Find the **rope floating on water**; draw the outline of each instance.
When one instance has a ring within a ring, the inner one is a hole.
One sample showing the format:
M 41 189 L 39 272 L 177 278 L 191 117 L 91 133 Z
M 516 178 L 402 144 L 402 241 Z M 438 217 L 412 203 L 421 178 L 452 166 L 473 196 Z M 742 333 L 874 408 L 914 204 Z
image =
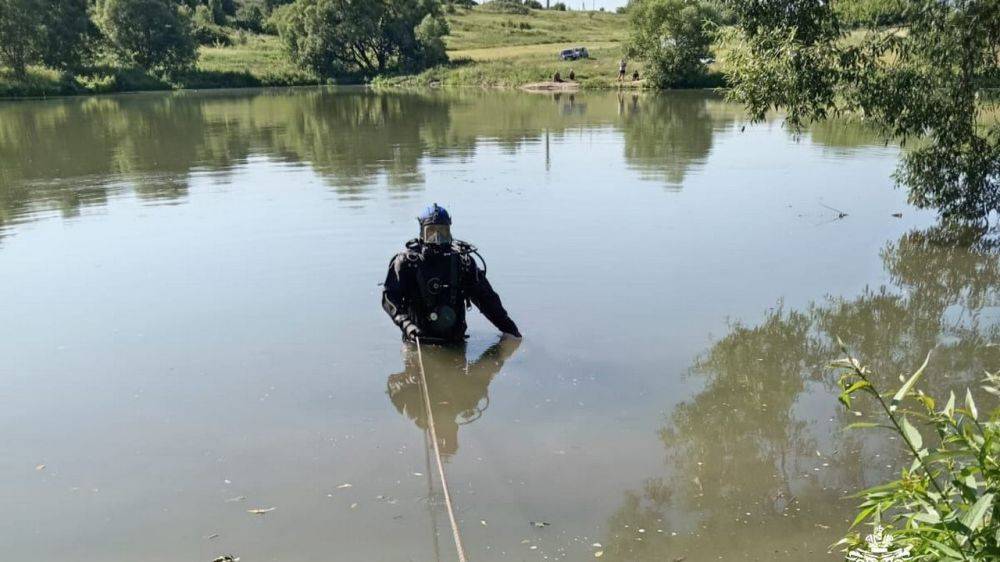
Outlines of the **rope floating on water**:
M 467 562 L 467 558 L 461 538 L 459 528 L 455 517 L 454 510 L 439 448 L 431 406 L 430 396 L 422 356 L 422 351 L 419 336 L 416 340 L 418 360 L 421 378 L 421 387 L 423 391 L 423 397 L 426 410 L 428 426 L 439 476 L 456 548 L 459 562 Z

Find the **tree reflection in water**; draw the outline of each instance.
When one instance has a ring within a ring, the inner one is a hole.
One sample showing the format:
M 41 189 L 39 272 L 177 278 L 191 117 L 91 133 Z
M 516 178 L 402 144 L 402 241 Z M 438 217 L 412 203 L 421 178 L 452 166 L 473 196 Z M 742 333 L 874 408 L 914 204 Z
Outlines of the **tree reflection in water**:
M 1000 242 L 996 234 L 972 228 L 941 225 L 911 232 L 885 247 L 881 254 L 890 285 L 866 290 L 854 299 L 830 298 L 799 311 L 777 306 L 754 328 L 738 323 L 694 363 L 689 373 L 705 382 L 703 391 L 675 408 L 658 434 L 666 452 L 667 475 L 647 480 L 639 491 L 629 492 L 619 510 L 609 519 L 605 550 L 611 559 L 639 560 L 740 558 L 745 559 L 819 559 L 827 554 L 815 546 L 835 543 L 853 519 L 854 502 L 844 496 L 879 482 L 897 470 L 905 455 L 888 433 L 842 431 L 851 421 L 876 418 L 875 408 L 862 399 L 854 402 L 860 417 L 836 406 L 837 391 L 825 364 L 839 356 L 838 337 L 878 373 L 884 387 L 894 387 L 898 375 L 913 371 L 933 349 L 923 388 L 936 397 L 974 385 L 984 370 L 1000 367 Z
M 119 96 L 0 104 L 0 212 L 0 228 L 52 210 L 74 217 L 86 206 L 104 205 L 112 195 L 129 190 L 142 200 L 183 202 L 194 174 L 210 174 L 216 182 L 230 182 L 236 169 L 256 157 L 282 163 L 307 165 L 342 198 L 363 202 L 382 181 L 390 190 L 405 191 L 422 188 L 425 158 L 469 159 L 483 143 L 511 154 L 527 143 L 557 140 L 579 129 L 615 127 L 623 130 L 625 163 L 650 177 L 678 185 L 688 169 L 706 159 L 714 131 L 731 123 L 739 111 L 710 94 L 692 93 L 658 96 L 631 96 L 627 103 L 609 94 L 535 96 L 509 92 L 400 92 L 346 91 L 317 89 L 297 92 L 216 93 Z

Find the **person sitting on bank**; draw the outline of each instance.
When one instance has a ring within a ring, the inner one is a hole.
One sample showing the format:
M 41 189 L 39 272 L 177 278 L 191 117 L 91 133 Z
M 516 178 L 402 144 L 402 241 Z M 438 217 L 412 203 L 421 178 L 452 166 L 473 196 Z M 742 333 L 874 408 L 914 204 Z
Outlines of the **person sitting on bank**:
M 632 77 L 632 81 L 634 82 L 639 80 L 639 72 L 636 68 L 636 70 L 634 70 Z
M 463 342 L 466 337 L 465 310 L 473 304 L 507 337 L 521 338 L 521 334 L 486 277 L 485 264 L 481 270 L 472 255 L 479 256 L 476 247 L 451 237 L 451 217 L 444 208 L 434 204 L 426 209 L 419 217 L 420 237 L 406 243 L 405 250 L 396 255 L 391 262 L 386 276 L 382 298 L 382 307 L 402 332 L 404 341 L 442 344 Z
M 568 77 L 570 81 L 575 81 L 576 77 L 575 72 L 573 69 L 570 69 Z
M 562 83 L 563 81 L 561 75 L 558 71 L 554 73 L 553 78 L 553 82 L 558 83 Z

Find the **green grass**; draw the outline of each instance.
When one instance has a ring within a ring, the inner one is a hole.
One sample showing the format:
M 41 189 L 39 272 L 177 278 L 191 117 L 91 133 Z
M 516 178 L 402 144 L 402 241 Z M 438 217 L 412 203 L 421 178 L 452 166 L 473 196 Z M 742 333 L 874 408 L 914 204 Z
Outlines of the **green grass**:
M 379 85 L 410 86 L 421 86 L 435 84 L 450 86 L 474 85 L 488 87 L 516 87 L 531 83 L 549 81 L 558 70 L 565 80 L 572 69 L 581 88 L 596 89 L 616 87 L 618 63 L 621 57 L 621 48 L 615 45 L 590 49 L 591 58 L 574 61 L 559 61 L 555 52 L 536 52 L 532 49 L 526 50 L 522 54 L 498 58 L 485 58 L 477 61 L 466 59 L 455 59 L 451 64 L 435 68 L 413 76 L 397 77 L 379 81 Z M 642 67 L 630 63 L 629 72 L 638 67 L 642 76 Z M 638 87 L 643 83 L 631 83 L 627 86 Z
M 274 36 L 242 34 L 238 36 L 234 45 L 223 47 L 201 47 L 197 71 L 191 78 L 197 80 L 199 76 L 216 80 L 228 77 L 233 80 L 242 80 L 252 82 L 257 86 L 288 86 L 318 84 L 320 81 L 309 73 L 295 66 L 284 51 L 278 38 Z
M 448 17 L 451 32 L 446 41 L 452 63 L 412 76 L 395 77 L 377 81 L 381 85 L 421 86 L 431 84 L 457 86 L 514 87 L 536 82 L 550 81 L 557 70 L 565 79 L 573 68 L 581 88 L 607 88 L 616 86 L 618 62 L 622 55 L 621 44 L 627 34 L 627 19 L 624 15 L 602 12 L 588 12 L 532 11 L 530 15 L 511 15 L 472 8 Z M 557 55 L 562 49 L 585 45 L 592 58 L 575 61 L 560 61 Z
M 622 42 L 627 34 L 627 19 L 624 15 L 602 12 L 564 12 L 548 10 L 532 11 L 530 15 L 518 15 L 494 13 L 479 9 L 463 11 L 448 17 L 451 32 L 446 41 L 449 51 L 542 44 L 563 43 L 587 46 L 592 43 Z M 522 29 L 521 25 L 527 25 L 528 29 Z
M 453 63 L 412 76 L 390 77 L 378 80 L 380 84 L 409 85 L 440 84 L 493 87 L 515 87 L 528 83 L 550 80 L 557 70 L 567 77 L 570 68 L 574 69 L 581 88 L 602 88 L 614 86 L 621 45 L 627 33 L 627 17 L 617 14 L 598 12 L 533 11 L 528 15 L 503 14 L 472 8 L 448 16 L 451 33 L 445 40 Z M 132 69 L 124 69 L 107 62 L 73 76 L 42 68 L 31 68 L 26 79 L 20 80 L 0 68 L 0 97 L 44 96 L 185 88 L 196 89 L 312 85 L 323 81 L 295 66 L 289 59 L 277 37 L 234 32 L 234 44 L 223 47 L 202 47 L 196 70 L 167 79 Z M 590 51 L 592 59 L 570 62 L 558 61 L 560 49 L 585 45 Z

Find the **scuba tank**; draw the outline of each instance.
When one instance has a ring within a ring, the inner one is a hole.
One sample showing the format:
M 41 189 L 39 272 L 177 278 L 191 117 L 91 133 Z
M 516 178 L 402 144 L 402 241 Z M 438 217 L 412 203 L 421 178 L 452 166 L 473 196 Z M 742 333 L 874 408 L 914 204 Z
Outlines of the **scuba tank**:
M 416 239 L 407 243 L 407 260 L 413 269 L 419 296 L 411 301 L 411 314 L 426 337 L 444 340 L 462 339 L 465 329 L 465 310 L 469 304 L 462 288 L 462 276 L 471 270 L 474 274 L 479 270 L 471 255 L 479 255 L 475 247 L 470 244 L 456 240 L 449 246 L 438 246 L 426 244 Z

